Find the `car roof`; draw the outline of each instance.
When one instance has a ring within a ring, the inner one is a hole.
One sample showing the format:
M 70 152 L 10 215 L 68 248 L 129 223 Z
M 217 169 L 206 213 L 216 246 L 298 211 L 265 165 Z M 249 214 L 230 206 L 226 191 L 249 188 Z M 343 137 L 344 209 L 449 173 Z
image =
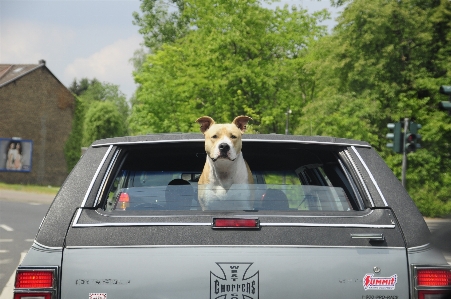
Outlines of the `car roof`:
M 320 136 L 285 135 L 279 134 L 244 134 L 242 139 L 246 142 L 278 142 L 312 144 L 316 144 L 342 146 L 350 146 L 371 148 L 368 142 L 343 138 Z M 162 133 L 160 134 L 153 134 L 137 136 L 133 136 L 117 137 L 98 140 L 92 144 L 93 147 L 97 147 L 113 145 L 126 145 L 152 143 L 171 142 L 204 142 L 204 135 L 199 133 Z

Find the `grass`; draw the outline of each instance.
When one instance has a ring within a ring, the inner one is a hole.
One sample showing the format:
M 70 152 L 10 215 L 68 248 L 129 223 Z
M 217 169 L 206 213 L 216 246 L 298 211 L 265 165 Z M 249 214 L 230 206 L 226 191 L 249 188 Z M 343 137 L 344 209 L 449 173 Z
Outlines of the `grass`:
M 45 186 L 32 185 L 12 184 L 8 184 L 1 182 L 0 183 L 0 190 L 11 190 L 18 191 L 35 193 L 50 194 L 56 195 L 60 188 L 59 187 Z

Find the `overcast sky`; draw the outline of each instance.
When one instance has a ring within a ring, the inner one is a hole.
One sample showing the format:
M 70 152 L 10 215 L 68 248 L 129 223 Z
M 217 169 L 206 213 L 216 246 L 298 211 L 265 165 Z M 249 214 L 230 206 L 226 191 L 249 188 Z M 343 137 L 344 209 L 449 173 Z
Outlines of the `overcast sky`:
M 139 12 L 140 0 L 0 0 L 0 63 L 9 64 L 37 64 L 40 59 L 44 59 L 48 68 L 65 86 L 69 86 L 74 78 L 96 78 L 101 81 L 120 85 L 120 90 L 130 98 L 136 88 L 132 75 L 133 67 L 129 61 L 135 50 L 139 48 L 143 40 L 138 31 L 138 27 L 132 24 L 132 12 Z M 285 0 L 280 3 L 299 4 L 306 8 L 311 12 L 327 8 L 334 13 L 330 8 L 329 0 L 318 1 L 314 0 Z M 326 24 L 330 27 L 335 23 L 330 21 Z

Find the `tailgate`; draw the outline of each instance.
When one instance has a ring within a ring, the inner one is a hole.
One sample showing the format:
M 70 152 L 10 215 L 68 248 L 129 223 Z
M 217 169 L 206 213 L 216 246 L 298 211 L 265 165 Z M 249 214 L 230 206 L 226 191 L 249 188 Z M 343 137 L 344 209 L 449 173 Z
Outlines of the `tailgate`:
M 409 298 L 408 271 L 406 253 L 400 232 L 390 219 L 390 210 L 374 210 L 365 216 L 328 219 L 328 223 L 322 218 L 305 218 L 294 223 L 281 225 L 271 218 L 260 217 L 261 230 L 215 230 L 206 225 L 176 226 L 139 226 L 136 219 L 133 227 L 72 227 L 69 231 L 63 255 L 61 298 L 174 298 L 301 298 Z M 383 240 L 378 240 L 376 236 L 383 236 Z
M 408 280 L 405 251 L 401 249 L 341 248 L 292 248 L 260 247 L 165 247 L 161 248 L 121 248 L 67 249 L 64 255 L 62 298 L 87 298 L 94 293 L 104 294 L 111 298 L 373 298 L 383 296 L 399 296 L 396 298 L 408 298 Z

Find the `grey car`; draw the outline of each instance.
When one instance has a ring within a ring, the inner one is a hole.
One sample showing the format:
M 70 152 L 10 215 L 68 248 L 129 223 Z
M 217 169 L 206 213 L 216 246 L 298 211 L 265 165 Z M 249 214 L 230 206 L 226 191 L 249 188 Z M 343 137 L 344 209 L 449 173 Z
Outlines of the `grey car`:
M 205 162 L 204 137 L 200 134 L 161 134 L 105 139 L 93 143 L 70 174 L 52 203 L 31 248 L 16 272 L 15 298 L 80 298 L 84 299 L 149 298 L 218 298 L 226 299 L 273 298 L 443 299 L 451 295 L 451 269 L 441 253 L 429 244 L 430 233 L 420 213 L 403 187 L 374 149 L 366 142 L 338 138 L 258 134 L 243 136 L 243 154 L 252 172 L 254 185 L 233 185 L 228 191 L 229 204 L 217 210 L 201 210 L 197 198 L 198 181 Z M 250 199 L 239 197 L 243 188 L 253 190 L 252 208 L 243 210 L 240 201 Z

